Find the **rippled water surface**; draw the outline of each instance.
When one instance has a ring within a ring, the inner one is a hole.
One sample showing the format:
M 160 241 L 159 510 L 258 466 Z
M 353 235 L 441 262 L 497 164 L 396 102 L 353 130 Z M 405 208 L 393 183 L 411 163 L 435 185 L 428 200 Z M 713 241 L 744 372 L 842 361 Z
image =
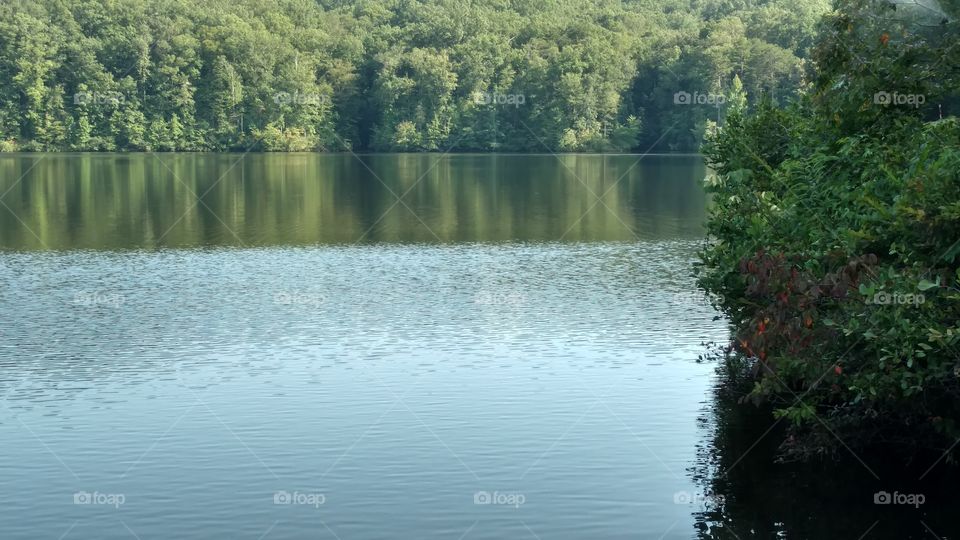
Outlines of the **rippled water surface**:
M 865 494 L 856 513 L 830 499 L 836 485 L 802 496 L 793 491 L 806 477 L 776 477 L 763 450 L 774 438 L 741 429 L 716 399 L 715 364 L 697 362 L 706 342 L 727 340 L 726 326 L 695 288 L 690 268 L 703 241 L 703 163 L 688 157 L 589 156 L 9 155 L 0 157 L 0 507 L 0 538 L 395 539 L 522 539 L 855 538 L 863 531 L 887 532 Z M 828 526 L 808 519 L 809 512 L 833 514 Z M 925 523 L 943 532 L 944 524 L 927 515 Z
M 700 241 L 704 196 L 698 184 L 705 170 L 696 158 L 569 156 L 412 156 L 25 155 L 0 157 L 2 208 L 0 387 L 5 398 L 0 424 L 1 537 L 6 538 L 492 538 L 686 538 L 692 536 L 691 506 L 674 503 L 675 492 L 697 490 L 687 472 L 700 438 L 695 417 L 703 409 L 712 369 L 696 362 L 702 340 L 723 339 L 726 330 L 693 287 L 688 268 Z
M 4 328 L 3 384 L 8 410 L 0 430 L 3 439 L 1 475 L 19 491 L 6 492 L 0 526 L 12 538 L 56 537 L 71 527 L 79 538 L 128 538 L 132 528 L 140 537 L 258 538 L 270 529 L 269 538 L 460 538 L 523 538 L 528 528 L 543 538 L 691 537 L 690 507 L 673 504 L 674 492 L 697 489 L 686 475 L 698 439 L 695 418 L 703 403 L 711 369 L 695 362 L 701 340 L 722 338 L 724 329 L 691 291 L 683 268 L 696 243 L 678 242 L 628 244 L 461 246 L 388 246 L 232 249 L 113 253 L 91 252 L 18 254 L 5 256 L 3 306 L 18 313 Z M 125 494 L 122 507 L 74 505 L 74 492 Z M 323 505 L 276 505 L 275 492 L 323 494 Z M 521 505 L 474 504 L 478 492 L 523 496 Z

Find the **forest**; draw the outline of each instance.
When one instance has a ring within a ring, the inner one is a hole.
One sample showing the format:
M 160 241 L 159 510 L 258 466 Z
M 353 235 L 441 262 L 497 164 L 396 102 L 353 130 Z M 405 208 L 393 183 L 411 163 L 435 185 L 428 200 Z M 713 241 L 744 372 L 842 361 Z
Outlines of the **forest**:
M 712 125 L 723 122 L 730 106 L 767 100 L 783 105 L 802 92 L 818 21 L 829 8 L 828 0 L 61 0 L 9 0 L 0 4 L 0 79 L 9 82 L 0 88 L 0 151 L 314 151 L 695 152 Z

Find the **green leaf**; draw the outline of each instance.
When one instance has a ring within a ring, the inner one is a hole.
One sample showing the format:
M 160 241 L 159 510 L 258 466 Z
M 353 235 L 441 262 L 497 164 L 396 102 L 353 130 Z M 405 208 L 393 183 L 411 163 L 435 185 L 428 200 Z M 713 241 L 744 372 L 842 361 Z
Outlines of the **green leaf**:
M 937 282 L 932 282 L 928 280 L 924 279 L 921 280 L 917 288 L 921 291 L 926 291 L 935 287 L 939 287 L 939 276 L 936 281 Z

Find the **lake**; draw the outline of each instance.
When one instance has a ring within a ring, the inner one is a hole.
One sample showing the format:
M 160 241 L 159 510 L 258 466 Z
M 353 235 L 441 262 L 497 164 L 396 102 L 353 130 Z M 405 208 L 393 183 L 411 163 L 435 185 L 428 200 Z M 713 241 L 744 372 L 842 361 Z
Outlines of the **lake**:
M 769 421 L 732 416 L 706 343 L 728 341 L 728 327 L 694 286 L 691 269 L 704 238 L 706 167 L 697 156 L 506 155 L 0 154 L 0 389 L 0 538 L 434 539 L 721 538 L 899 538 L 926 535 L 921 524 L 949 538 L 951 499 L 931 495 L 921 514 L 889 524 L 890 509 L 871 504 L 876 482 L 856 462 L 824 480 L 771 464 Z

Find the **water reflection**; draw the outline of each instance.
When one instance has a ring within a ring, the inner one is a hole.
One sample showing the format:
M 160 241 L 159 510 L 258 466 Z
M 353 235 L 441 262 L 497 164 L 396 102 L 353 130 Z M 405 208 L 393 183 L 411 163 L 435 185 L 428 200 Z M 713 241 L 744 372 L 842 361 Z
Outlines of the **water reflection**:
M 12 249 L 101 249 L 236 245 L 299 245 L 374 242 L 622 241 L 635 239 L 694 238 L 701 236 L 705 202 L 700 183 L 705 171 L 700 157 L 571 155 L 553 156 L 400 154 L 396 155 L 247 154 L 0 154 L 0 201 L 9 208 L 0 208 L 0 247 Z
M 892 459 L 880 449 L 874 452 L 855 451 L 841 443 L 837 455 L 825 456 L 808 464 L 779 462 L 778 443 L 784 439 L 784 426 L 771 419 L 770 410 L 739 402 L 753 382 L 738 369 L 721 364 L 712 402 L 701 420 L 711 435 L 700 448 L 693 476 L 700 486 L 700 498 L 694 516 L 698 538 L 740 540 L 751 538 L 868 539 L 959 538 L 960 532 L 955 515 L 960 496 L 957 467 L 938 461 L 939 455 L 922 456 L 909 463 Z

